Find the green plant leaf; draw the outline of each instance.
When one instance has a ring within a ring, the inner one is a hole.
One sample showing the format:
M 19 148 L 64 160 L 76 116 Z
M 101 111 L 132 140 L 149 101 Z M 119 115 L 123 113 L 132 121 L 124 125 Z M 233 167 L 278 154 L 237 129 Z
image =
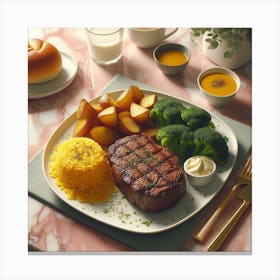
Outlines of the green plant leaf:
M 228 48 L 230 48 L 234 47 L 235 43 L 233 40 L 228 40 L 227 43 Z
M 209 49 L 216 49 L 218 46 L 218 41 L 214 41 L 212 40 L 209 46 Z
M 225 32 L 220 35 L 220 36 L 222 39 L 226 39 L 230 38 L 231 35 L 230 32 Z
M 207 37 L 211 39 L 216 39 L 214 40 L 220 41 L 220 38 L 225 40 L 240 41 L 244 41 L 245 38 L 248 42 L 251 42 L 252 38 L 252 28 L 191 28 L 192 31 L 194 36 L 197 37 L 207 33 Z
M 221 34 L 228 31 L 231 32 L 232 28 L 213 28 L 213 32 L 219 34 Z
M 232 58 L 233 54 L 233 52 L 231 51 L 227 51 L 224 53 L 224 57 L 227 58 Z
M 206 32 L 211 30 L 211 28 L 191 28 L 192 32 L 193 30 L 193 35 L 196 37 L 198 37 L 202 35 Z

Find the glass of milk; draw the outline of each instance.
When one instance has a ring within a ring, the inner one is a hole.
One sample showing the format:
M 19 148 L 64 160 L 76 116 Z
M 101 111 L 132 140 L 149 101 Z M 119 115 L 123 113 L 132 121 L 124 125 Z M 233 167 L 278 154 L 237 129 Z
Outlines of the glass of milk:
M 105 65 L 109 65 L 117 62 L 122 56 L 123 28 L 85 28 L 87 35 L 87 41 L 88 45 L 89 53 L 92 59 L 98 64 Z

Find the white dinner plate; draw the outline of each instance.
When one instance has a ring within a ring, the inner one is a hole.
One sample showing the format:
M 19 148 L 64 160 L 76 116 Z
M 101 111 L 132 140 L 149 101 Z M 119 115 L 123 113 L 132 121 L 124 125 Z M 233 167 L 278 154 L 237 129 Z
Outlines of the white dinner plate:
M 231 173 L 237 158 L 238 150 L 238 143 L 236 137 L 230 127 L 219 118 L 211 113 L 213 123 L 215 124 L 217 131 L 226 136 L 228 140 L 229 155 L 229 160 L 225 166 L 219 167 L 212 181 L 208 186 L 198 188 L 191 186 L 187 181 L 186 188 L 186 192 L 183 198 L 172 208 L 156 213 L 150 213 L 144 212 L 134 206 L 132 206 L 120 191 L 114 194 L 108 203 L 89 204 L 80 202 L 75 200 L 69 200 L 63 191 L 55 184 L 55 180 L 49 176 L 49 160 L 54 148 L 57 144 L 71 136 L 75 122 L 76 122 L 75 112 L 62 123 L 51 136 L 44 150 L 42 165 L 44 176 L 53 192 L 65 202 L 77 210 L 94 219 L 114 227 L 128 231 L 146 234 L 161 232 L 177 226 L 191 218 L 201 210 L 215 197 L 226 181 Z M 162 93 L 143 90 L 145 95 L 156 93 L 159 98 L 166 97 Z M 118 96 L 124 90 L 111 93 L 114 97 Z M 190 103 L 180 100 L 185 107 L 192 106 Z M 99 97 L 93 101 L 98 102 Z
M 28 84 L 28 98 L 31 99 L 36 99 L 49 96 L 58 93 L 69 85 L 70 85 L 76 76 L 78 71 L 78 65 L 74 58 L 67 54 L 62 52 L 60 52 L 62 59 L 62 69 L 59 75 L 54 79 L 46 82 L 35 84 Z

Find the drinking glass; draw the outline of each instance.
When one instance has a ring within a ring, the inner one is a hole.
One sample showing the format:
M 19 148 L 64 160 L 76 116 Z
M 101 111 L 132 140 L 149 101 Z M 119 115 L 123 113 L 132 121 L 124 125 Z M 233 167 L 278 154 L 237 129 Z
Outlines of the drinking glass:
M 105 65 L 109 65 L 118 62 L 122 55 L 123 28 L 85 28 L 87 36 L 87 41 L 88 45 L 89 53 L 92 59 L 98 64 Z

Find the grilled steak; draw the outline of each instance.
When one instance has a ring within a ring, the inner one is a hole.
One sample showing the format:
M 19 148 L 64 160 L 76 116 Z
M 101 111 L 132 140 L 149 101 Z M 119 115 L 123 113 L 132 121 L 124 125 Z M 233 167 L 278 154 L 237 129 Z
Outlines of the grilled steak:
M 130 202 L 145 211 L 158 211 L 166 209 L 176 204 L 184 194 L 186 190 L 186 186 L 184 172 L 179 165 L 177 156 L 168 151 L 167 149 L 157 144 L 148 136 L 134 134 L 118 140 L 109 147 L 107 154 L 112 167 L 115 180 L 118 187 L 125 195 Z

